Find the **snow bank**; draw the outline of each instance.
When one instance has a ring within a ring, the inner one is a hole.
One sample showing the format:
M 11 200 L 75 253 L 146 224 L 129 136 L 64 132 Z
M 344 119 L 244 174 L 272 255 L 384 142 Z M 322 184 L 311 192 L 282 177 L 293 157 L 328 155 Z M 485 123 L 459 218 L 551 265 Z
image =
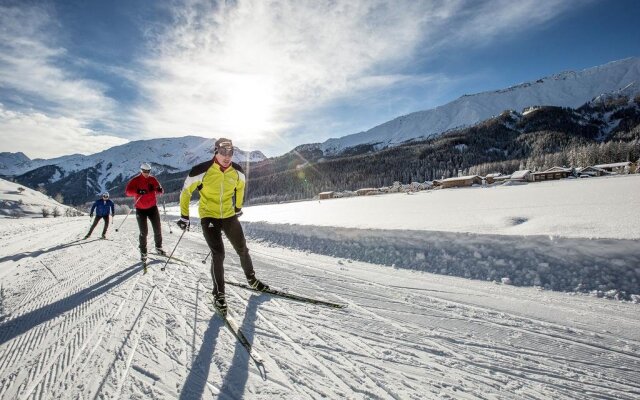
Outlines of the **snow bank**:
M 361 229 L 244 222 L 244 230 L 251 239 L 311 252 L 390 266 L 467 278 L 509 283 L 518 286 L 536 286 L 550 290 L 565 291 L 592 292 L 609 297 L 631 300 L 631 295 L 640 293 L 640 254 L 637 241 L 621 240 L 565 238 L 555 238 L 547 236 L 513 236 L 442 232 L 385 230 L 367 230 Z

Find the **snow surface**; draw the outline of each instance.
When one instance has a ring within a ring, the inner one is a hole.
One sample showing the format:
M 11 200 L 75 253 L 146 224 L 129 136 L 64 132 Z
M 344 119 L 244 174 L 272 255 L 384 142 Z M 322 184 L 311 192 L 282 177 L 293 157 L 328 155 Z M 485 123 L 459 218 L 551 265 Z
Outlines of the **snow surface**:
M 212 282 L 204 261 L 208 251 L 193 213 L 193 230 L 184 234 L 175 253 L 189 264 L 168 263 L 166 272 L 159 271 L 166 259 L 152 257 L 149 274 L 142 274 L 137 251 L 137 226 L 134 217 L 117 216 L 106 240 L 79 240 L 89 227 L 89 218 L 0 219 L 0 399 L 102 398 L 141 399 L 437 399 L 583 399 L 588 398 L 637 399 L 640 395 L 640 327 L 639 304 L 435 274 L 304 251 L 276 244 L 286 234 L 293 238 L 292 247 L 335 238 L 347 242 L 356 256 L 373 248 L 367 238 L 379 236 L 375 244 L 402 241 L 419 247 L 434 241 L 421 257 L 428 261 L 429 250 L 449 245 L 449 261 L 482 264 L 493 247 L 506 259 L 511 252 L 521 254 L 505 263 L 541 258 L 543 239 L 562 242 L 562 258 L 569 260 L 589 255 L 616 261 L 630 281 L 638 277 L 630 246 L 639 242 L 637 234 L 623 240 L 629 221 L 637 223 L 638 175 L 488 188 L 451 189 L 408 195 L 391 195 L 249 207 L 242 218 L 245 229 L 263 233 L 248 241 L 257 275 L 271 286 L 302 295 L 349 305 L 339 310 L 299 303 L 226 286 L 231 313 L 265 361 L 262 367 L 256 365 L 204 303 Z M 227 247 L 226 278 L 244 281 L 236 254 Z M 172 250 L 181 235 L 163 218 L 164 249 Z M 580 223 L 565 227 L 572 206 L 583 210 Z M 334 227 L 319 222 L 316 214 L 325 209 Z M 404 263 L 405 253 L 387 250 L 389 259 Z M 453 229 L 434 231 L 448 214 Z M 512 227 L 495 222 L 528 217 Z M 282 221 L 300 213 L 307 207 L 306 219 Z M 399 222 L 420 219 L 424 226 L 415 221 L 411 231 Z M 488 221 L 465 218 L 480 214 L 490 216 Z M 466 246 L 468 237 L 475 243 L 484 239 L 482 246 Z M 543 218 L 545 213 L 554 214 L 558 221 Z M 557 266 L 551 262 L 536 273 Z M 548 231 L 564 237 L 547 238 Z M 473 203 L 474 213 L 463 211 Z M 612 222 L 593 214 L 606 214 Z M 420 216 L 430 210 L 431 219 Z M 478 255 L 465 249 L 475 247 Z
M 16 213 L 25 217 L 42 217 L 42 207 L 47 208 L 51 213 L 57 207 L 61 214 L 64 215 L 66 210 L 71 208 L 56 201 L 50 197 L 44 194 L 26 187 L 22 185 L 0 179 L 0 217 L 5 216 L 12 216 Z M 18 190 L 20 188 L 24 189 L 22 191 Z

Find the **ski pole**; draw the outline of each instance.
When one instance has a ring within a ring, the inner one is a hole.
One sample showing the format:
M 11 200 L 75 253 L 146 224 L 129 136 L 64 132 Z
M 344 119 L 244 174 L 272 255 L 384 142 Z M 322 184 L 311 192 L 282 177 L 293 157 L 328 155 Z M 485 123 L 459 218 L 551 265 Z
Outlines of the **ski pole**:
M 170 234 L 172 234 L 172 227 L 170 222 L 168 221 L 167 216 L 165 199 L 163 194 L 162 198 L 163 204 L 162 202 L 163 208 L 163 212 L 165 219 L 165 221 L 169 227 L 170 231 Z
M 175 251 L 179 244 L 182 238 L 186 232 L 186 229 L 184 229 L 177 242 L 169 256 L 166 261 L 163 267 L 161 267 L 161 271 L 164 271 L 167 265 Z
M 202 262 L 203 264 L 207 264 L 206 263 L 207 258 L 211 255 L 211 251 L 209 251 L 209 252 L 205 258 Z
M 124 223 L 135 207 L 137 203 L 141 198 L 143 196 L 139 196 L 135 201 L 132 208 L 129 211 L 119 226 L 115 230 L 117 233 L 121 227 Z

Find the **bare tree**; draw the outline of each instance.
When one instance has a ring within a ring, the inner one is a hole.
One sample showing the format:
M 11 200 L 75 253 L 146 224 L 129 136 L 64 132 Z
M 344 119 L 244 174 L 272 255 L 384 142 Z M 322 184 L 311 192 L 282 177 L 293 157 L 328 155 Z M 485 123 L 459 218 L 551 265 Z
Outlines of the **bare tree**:
M 50 214 L 50 210 L 48 208 L 44 207 L 42 207 L 41 211 L 43 218 L 45 218 L 49 216 Z

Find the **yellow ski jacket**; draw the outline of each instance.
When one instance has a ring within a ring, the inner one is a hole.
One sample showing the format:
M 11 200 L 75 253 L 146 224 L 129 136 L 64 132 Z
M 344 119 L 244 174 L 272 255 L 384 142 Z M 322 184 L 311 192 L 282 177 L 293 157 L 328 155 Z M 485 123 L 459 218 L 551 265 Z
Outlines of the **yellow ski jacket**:
M 189 218 L 189 205 L 192 194 L 195 190 L 199 190 L 200 197 L 199 206 L 199 214 L 200 218 L 210 217 L 219 219 L 233 217 L 236 213 L 236 209 L 242 208 L 244 196 L 245 182 L 246 178 L 242 169 L 238 164 L 232 162 L 230 166 L 222 172 L 220 164 L 216 164 L 213 159 L 197 165 L 192 168 L 184 182 L 180 197 L 180 209 L 182 218 Z

